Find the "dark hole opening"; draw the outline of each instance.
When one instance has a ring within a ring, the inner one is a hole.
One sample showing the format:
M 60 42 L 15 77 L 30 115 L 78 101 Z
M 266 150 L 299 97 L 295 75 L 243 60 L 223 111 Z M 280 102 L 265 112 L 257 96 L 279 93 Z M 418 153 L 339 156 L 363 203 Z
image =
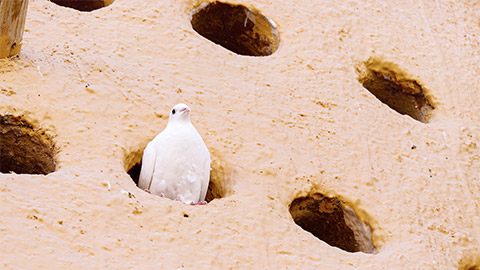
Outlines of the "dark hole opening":
M 241 55 L 254 56 L 267 56 L 272 54 L 278 49 L 279 41 L 279 36 L 276 27 L 272 21 L 260 13 L 241 5 L 233 5 L 216 1 L 211 3 L 203 3 L 192 11 L 191 16 L 191 23 L 194 30 L 204 37 L 215 43 L 220 45 L 229 50 Z
M 140 171 L 141 173 L 141 161 L 140 163 L 136 163 L 133 167 L 129 169 L 127 173 L 128 173 L 136 185 L 138 186 Z
M 376 97 L 382 102 L 394 110 L 401 114 L 408 115 L 414 119 L 426 123 L 428 120 L 431 112 L 434 108 L 431 103 L 424 94 L 424 89 L 417 81 L 408 79 L 399 79 L 395 72 L 385 67 L 378 68 L 378 65 L 373 65 L 376 69 L 371 69 L 368 63 L 366 71 L 359 79 L 360 83 Z
M 296 224 L 305 230 L 311 233 L 318 238 L 332 246 L 337 247 L 349 252 L 357 252 L 374 253 L 375 251 L 371 238 L 371 232 L 369 227 L 361 222 L 353 210 L 345 206 L 339 199 L 326 197 L 319 193 L 317 193 L 309 196 L 297 198 L 291 203 L 289 210 Z
M 480 257 L 477 257 L 477 255 L 468 255 L 468 256 L 463 258 L 460 260 L 458 269 L 461 270 L 480 270 Z M 473 250 L 472 253 L 477 254 L 478 254 L 478 250 Z
M 31 124 L 20 118 L 10 115 L 0 116 L 0 173 L 8 173 L 12 172 L 18 174 L 47 174 L 55 171 L 55 162 L 54 157 L 55 153 L 54 146 L 51 139 L 43 131 L 35 130 Z
M 215 199 L 220 199 L 226 196 L 227 190 L 227 184 L 225 180 L 227 176 L 225 167 L 224 167 L 217 162 L 212 162 L 212 169 L 210 173 L 210 179 L 205 201 L 210 202 Z M 141 161 L 134 164 L 127 172 L 130 176 L 136 185 L 138 186 L 139 177 L 141 170 Z
M 72 8 L 81 11 L 91 11 L 99 9 L 109 5 L 105 3 L 108 1 L 100 0 L 52 0 L 50 1 L 60 6 Z

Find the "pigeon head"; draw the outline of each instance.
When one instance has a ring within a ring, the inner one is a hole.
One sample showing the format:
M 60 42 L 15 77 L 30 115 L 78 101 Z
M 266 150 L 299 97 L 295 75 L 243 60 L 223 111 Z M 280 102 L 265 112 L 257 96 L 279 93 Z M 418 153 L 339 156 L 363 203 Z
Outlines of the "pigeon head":
M 173 122 L 189 122 L 190 120 L 190 109 L 186 104 L 180 103 L 176 105 L 175 105 L 170 112 L 169 119 L 168 123 Z

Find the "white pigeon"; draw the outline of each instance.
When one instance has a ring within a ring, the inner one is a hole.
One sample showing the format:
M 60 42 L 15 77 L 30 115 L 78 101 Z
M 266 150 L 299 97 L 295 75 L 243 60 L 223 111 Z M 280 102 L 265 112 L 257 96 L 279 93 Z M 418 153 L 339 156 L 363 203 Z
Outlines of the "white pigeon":
M 200 135 L 190 121 L 190 108 L 186 105 L 181 103 L 174 106 L 171 110 L 166 128 L 151 141 L 148 144 L 143 153 L 142 166 L 138 186 L 154 194 L 174 200 L 179 200 L 189 204 L 193 204 L 204 203 L 209 181 L 211 166 L 211 161 L 210 154 L 205 144 Z

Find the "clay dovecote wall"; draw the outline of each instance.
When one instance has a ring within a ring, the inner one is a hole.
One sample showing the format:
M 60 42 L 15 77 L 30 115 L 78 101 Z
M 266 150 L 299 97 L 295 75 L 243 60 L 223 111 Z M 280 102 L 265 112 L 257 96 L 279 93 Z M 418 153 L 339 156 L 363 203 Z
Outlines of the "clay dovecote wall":
M 294 1 L 238 0 L 219 3 L 187 0 L 111 1 L 92 11 L 81 11 L 44 0 L 29 1 L 22 47 L 19 56 L 0 60 L 0 144 L 1 148 L 0 201 L 1 266 L 7 269 L 64 268 L 143 269 L 477 269 L 480 264 L 480 136 L 479 119 L 480 6 L 473 1 Z M 136 187 L 135 179 L 145 146 L 167 124 L 169 109 L 179 101 L 190 105 L 192 121 L 212 154 L 212 176 L 207 205 L 195 207 L 149 194 Z M 25 172 L 17 168 L 34 168 Z

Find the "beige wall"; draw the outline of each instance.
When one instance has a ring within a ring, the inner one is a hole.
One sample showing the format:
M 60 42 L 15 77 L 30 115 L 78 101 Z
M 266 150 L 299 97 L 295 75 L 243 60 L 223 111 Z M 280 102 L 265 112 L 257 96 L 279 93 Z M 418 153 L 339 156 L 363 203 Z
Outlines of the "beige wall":
M 479 85 L 479 6 L 469 1 L 288 1 L 245 0 L 243 4 L 260 12 L 275 22 L 280 38 L 279 50 L 267 57 L 240 56 L 205 39 L 192 29 L 189 12 L 202 1 L 140 1 L 118 0 L 103 9 L 82 13 L 42 0 L 30 1 L 22 50 L 20 57 L 0 61 L 0 115 L 11 114 L 21 117 L 51 137 L 56 147 L 56 172 L 46 175 L 0 174 L 0 221 L 2 268 L 9 268 L 202 269 L 462 269 L 480 264 L 479 174 L 480 170 Z M 179 101 L 190 105 L 192 121 L 210 149 L 213 161 L 213 179 L 222 196 L 203 206 L 192 206 L 151 195 L 137 188 L 126 171 L 139 161 L 145 145 L 166 126 L 169 109 Z M 339 198 L 371 227 L 376 254 L 350 253 L 330 246 L 295 224 L 289 212 L 289 205 L 295 198 L 314 193 Z M 369 59 L 397 75 L 396 79 L 416 81 L 435 108 L 426 124 L 396 112 L 373 96 L 358 80 Z

